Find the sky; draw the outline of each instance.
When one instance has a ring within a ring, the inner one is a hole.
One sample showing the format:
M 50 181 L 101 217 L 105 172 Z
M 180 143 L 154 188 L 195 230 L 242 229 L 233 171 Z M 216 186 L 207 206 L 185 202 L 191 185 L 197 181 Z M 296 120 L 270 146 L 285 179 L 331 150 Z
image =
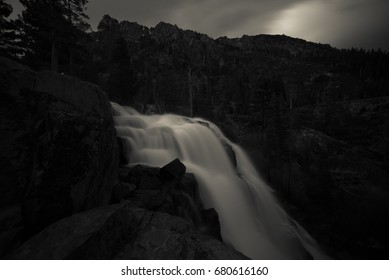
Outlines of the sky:
M 95 29 L 104 14 L 108 14 L 112 17 L 120 20 L 126 20 L 150 27 L 162 21 L 174 24 L 183 29 L 190 29 L 217 38 L 222 36 L 233 37 L 239 37 L 243 35 L 272 34 L 282 34 L 314 42 L 329 44 L 338 48 L 350 48 L 381 49 L 389 51 L 389 0 L 89 0 L 87 10 L 92 28 Z M 5 0 L 13 6 L 15 11 L 13 18 L 22 8 L 18 0 Z

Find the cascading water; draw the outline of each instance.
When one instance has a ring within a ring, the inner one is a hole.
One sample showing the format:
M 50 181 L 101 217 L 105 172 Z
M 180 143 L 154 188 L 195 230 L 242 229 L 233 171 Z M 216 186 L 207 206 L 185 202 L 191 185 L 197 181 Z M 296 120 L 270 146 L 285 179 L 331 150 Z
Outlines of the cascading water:
M 305 258 L 310 255 L 315 258 L 325 258 L 311 237 L 283 211 L 273 196 L 271 189 L 263 182 L 248 158 L 240 147 L 230 142 L 214 124 L 201 119 L 195 119 L 170 114 L 145 116 L 140 114 L 133 109 L 112 103 L 115 125 L 118 135 L 126 140 L 130 165 L 141 164 L 161 167 L 178 157 L 186 166 L 189 172 L 194 173 L 199 184 L 200 194 L 203 203 L 206 208 L 215 208 L 218 213 L 221 226 L 221 234 L 224 241 L 249 257 L 255 259 L 298 259 Z M 237 166 L 233 165 L 222 143 L 229 144 L 235 153 Z

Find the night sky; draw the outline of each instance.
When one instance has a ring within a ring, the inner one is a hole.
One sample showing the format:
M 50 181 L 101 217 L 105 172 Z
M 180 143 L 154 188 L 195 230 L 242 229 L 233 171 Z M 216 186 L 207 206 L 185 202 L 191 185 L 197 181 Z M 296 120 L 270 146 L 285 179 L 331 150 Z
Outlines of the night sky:
M 249 35 L 264 34 L 283 34 L 315 42 L 328 43 L 335 47 L 342 48 L 349 48 L 353 47 L 371 49 L 371 48 L 389 50 L 389 0 L 384 0 L 89 0 L 87 13 L 90 18 L 90 24 L 94 30 L 104 14 L 108 14 L 113 18 L 135 22 L 150 27 L 154 26 L 161 21 L 175 24 L 181 28 L 194 30 L 208 35 L 214 38 L 222 36 L 233 37 L 240 37 L 245 34 Z M 21 11 L 21 4 L 16 0 L 5 0 L 15 8 L 15 15 Z

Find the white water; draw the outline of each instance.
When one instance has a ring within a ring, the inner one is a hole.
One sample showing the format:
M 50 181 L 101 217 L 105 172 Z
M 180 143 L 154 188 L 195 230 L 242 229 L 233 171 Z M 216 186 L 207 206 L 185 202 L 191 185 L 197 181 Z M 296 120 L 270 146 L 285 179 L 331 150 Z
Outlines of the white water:
M 307 252 L 316 259 L 326 257 L 318 250 L 314 240 L 283 211 L 273 196 L 272 191 L 259 176 L 247 156 L 240 147 L 230 142 L 214 124 L 201 119 L 194 119 L 170 114 L 146 116 L 140 114 L 133 109 L 112 103 L 114 114 L 114 121 L 118 136 L 125 138 L 127 142 L 128 157 L 130 164 L 143 164 L 161 167 L 178 157 L 186 166 L 188 172 L 194 173 L 199 184 L 200 194 L 203 203 L 206 208 L 215 208 L 218 213 L 221 226 L 221 234 L 224 241 L 249 257 L 255 259 L 299 259 L 307 257 Z M 221 139 L 232 146 L 236 156 L 237 168 L 233 166 L 222 144 Z

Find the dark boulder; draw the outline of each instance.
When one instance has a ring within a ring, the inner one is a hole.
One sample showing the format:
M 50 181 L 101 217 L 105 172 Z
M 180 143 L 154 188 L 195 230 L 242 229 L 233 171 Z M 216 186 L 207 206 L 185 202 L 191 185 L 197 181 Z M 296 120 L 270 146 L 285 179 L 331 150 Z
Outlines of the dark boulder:
M 164 182 L 172 180 L 179 180 L 185 174 L 186 170 L 186 166 L 177 158 L 172 161 L 160 169 L 160 176 L 162 181 Z

